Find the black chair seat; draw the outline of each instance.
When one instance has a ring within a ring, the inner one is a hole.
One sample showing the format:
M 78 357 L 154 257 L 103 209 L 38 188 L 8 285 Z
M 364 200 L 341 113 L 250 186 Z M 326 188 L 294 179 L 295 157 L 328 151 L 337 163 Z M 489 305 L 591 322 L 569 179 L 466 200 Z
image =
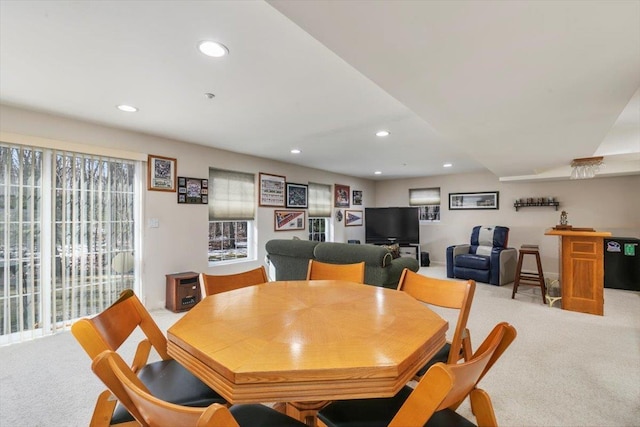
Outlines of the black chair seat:
M 206 407 L 214 403 L 227 404 L 226 400 L 187 370 L 175 360 L 166 360 L 151 363 L 145 366 L 138 372 L 138 376 L 142 382 L 149 390 L 152 395 L 162 400 L 185 406 L 200 407 Z M 110 422 L 114 424 L 135 420 L 123 405 L 118 404 Z
M 256 426 L 265 427 L 305 427 L 305 424 L 297 420 L 264 405 L 260 404 L 240 404 L 231 406 L 230 411 L 240 427 L 252 427 Z
M 329 427 L 387 427 L 413 390 L 410 386 L 405 386 L 393 397 L 389 398 L 348 400 L 333 402 L 318 413 L 318 418 Z M 444 409 L 433 414 L 424 427 L 476 427 L 473 423 L 455 412 L 448 409 Z
M 446 364 L 447 363 L 451 346 L 450 343 L 446 343 L 433 357 L 433 358 L 428 361 L 416 374 L 418 377 L 422 377 L 427 371 L 430 367 L 436 363 L 441 362 Z

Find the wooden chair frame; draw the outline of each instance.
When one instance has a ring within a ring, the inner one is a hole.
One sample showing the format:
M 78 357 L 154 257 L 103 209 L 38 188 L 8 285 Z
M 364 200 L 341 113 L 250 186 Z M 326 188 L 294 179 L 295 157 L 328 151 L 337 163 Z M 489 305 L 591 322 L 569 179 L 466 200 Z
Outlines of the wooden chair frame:
M 504 321 L 495 326 L 487 337 L 467 362 L 450 364 L 437 363 L 430 367 L 426 373 L 404 401 L 396 413 L 387 415 L 391 418 L 388 427 L 422 426 L 426 424 L 436 412 L 443 410 L 455 411 L 469 395 L 472 410 L 479 426 L 496 426 L 497 422 L 490 397 L 485 391 L 476 386 L 506 350 L 516 337 L 516 329 Z M 357 419 L 349 420 L 349 401 L 333 403 L 340 406 L 335 413 L 341 419 L 336 421 L 341 424 L 352 421 L 354 425 L 359 424 Z M 323 416 L 323 411 L 331 408 L 331 403 L 329 407 L 320 411 L 319 426 L 331 425 L 329 416 Z M 368 402 L 373 406 L 386 405 L 384 399 L 372 399 Z M 362 423 L 383 423 L 385 419 L 376 420 L 368 419 Z M 367 411 L 363 407 L 359 406 L 359 411 Z
M 307 274 L 307 280 L 343 280 L 357 283 L 364 284 L 365 268 L 365 262 L 349 264 L 337 264 L 325 263 L 312 259 L 309 262 Z
M 208 275 L 204 273 L 200 273 L 199 280 L 202 298 L 207 296 L 240 288 L 264 283 L 268 282 L 266 271 L 264 265 L 254 269 L 239 273 L 224 275 Z
M 389 427 L 399 427 L 411 425 L 424 425 L 435 412 L 445 409 L 455 411 L 469 395 L 472 410 L 479 426 L 497 426 L 497 421 L 490 397 L 484 390 L 477 388 L 477 384 L 491 368 L 513 341 L 517 334 L 515 328 L 505 322 L 497 324 L 469 361 L 459 364 L 449 364 L 437 363 L 430 368 L 404 403 L 389 425 Z
M 460 310 L 456 326 L 450 345 L 450 349 L 447 362 L 449 364 L 457 363 L 460 359 L 469 360 L 472 354 L 471 340 L 469 331 L 466 327 L 475 290 L 476 284 L 474 280 L 461 281 L 432 278 L 404 269 L 399 282 L 397 289 L 408 293 L 418 300 L 428 304 L 446 308 Z
M 128 289 L 123 291 L 115 302 L 101 313 L 92 318 L 80 319 L 72 325 L 71 332 L 92 360 L 106 350 L 116 351 L 127 339 L 138 326 L 147 337 L 138 344 L 130 370 L 135 373 L 147 364 L 151 348 L 154 348 L 162 360 L 168 360 L 172 359 L 167 352 L 167 339 L 132 290 Z M 110 422 L 117 403 L 109 390 L 105 390 L 98 397 L 91 421 L 89 426 L 109 426 Z M 124 423 L 118 426 L 138 424 Z

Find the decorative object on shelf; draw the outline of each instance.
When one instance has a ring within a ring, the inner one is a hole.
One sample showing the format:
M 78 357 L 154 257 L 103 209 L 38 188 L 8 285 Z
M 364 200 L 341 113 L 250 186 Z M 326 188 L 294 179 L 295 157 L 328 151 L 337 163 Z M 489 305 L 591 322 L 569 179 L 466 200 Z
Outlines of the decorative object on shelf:
M 305 211 L 301 210 L 274 210 L 274 230 L 277 231 L 304 230 L 305 228 Z
M 286 178 L 283 176 L 263 173 L 259 173 L 259 206 L 276 207 L 285 207 L 285 184 Z
M 363 192 L 360 190 L 353 190 L 352 195 L 352 203 L 354 206 L 357 205 L 362 205 Z
M 178 177 L 177 196 L 177 202 L 180 204 L 208 204 L 208 179 L 204 179 L 185 177 Z
M 177 162 L 175 158 L 171 158 L 153 155 L 148 155 L 147 176 L 148 190 L 157 191 L 161 191 L 176 192 Z
M 563 210 L 561 213 L 560 220 L 560 225 L 561 225 L 565 226 L 569 224 L 568 221 L 568 214 L 567 212 Z
M 570 179 L 583 179 L 594 178 L 597 173 L 599 172 L 600 168 L 605 166 L 602 155 L 597 157 L 577 158 L 572 160 L 571 164 L 572 170 L 570 177 Z
M 463 193 L 449 193 L 449 210 L 489 209 L 499 209 L 499 194 L 498 190 L 493 192 Z
M 361 210 L 345 210 L 345 226 L 362 226 L 363 224 L 363 211 Z
M 537 198 L 521 198 L 516 200 L 514 204 L 514 208 L 515 208 L 517 212 L 520 207 L 531 207 L 552 206 L 557 210 L 559 206 L 559 202 L 557 201 L 555 197 L 539 197 Z
M 335 217 L 338 222 L 341 222 L 343 218 L 343 214 L 341 210 L 338 209 L 335 214 Z
M 291 183 L 286 183 L 286 204 L 287 208 L 308 208 L 308 185 Z
M 334 184 L 334 207 L 344 207 L 348 208 L 350 205 L 349 197 L 350 195 L 350 187 L 345 185 Z

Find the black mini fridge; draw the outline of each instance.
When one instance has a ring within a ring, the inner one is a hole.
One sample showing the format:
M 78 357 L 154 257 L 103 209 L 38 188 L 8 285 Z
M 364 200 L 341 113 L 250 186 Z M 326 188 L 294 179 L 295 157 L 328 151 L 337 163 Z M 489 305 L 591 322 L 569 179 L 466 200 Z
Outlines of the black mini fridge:
M 609 288 L 640 291 L 640 239 L 625 237 L 613 237 L 604 239 L 604 287 Z

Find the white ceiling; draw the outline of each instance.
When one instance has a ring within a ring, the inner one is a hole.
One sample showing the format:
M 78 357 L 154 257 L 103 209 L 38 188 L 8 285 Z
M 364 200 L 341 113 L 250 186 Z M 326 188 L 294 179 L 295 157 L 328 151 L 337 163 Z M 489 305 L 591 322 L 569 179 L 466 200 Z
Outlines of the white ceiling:
M 500 177 L 543 174 L 566 167 L 572 158 L 599 155 L 637 162 L 628 174 L 640 172 L 640 1 L 335 1 L 60 1 L 0 1 L 0 103 L 77 118 L 93 122 L 370 179 L 383 179 L 489 170 Z M 198 40 L 219 40 L 231 50 L 226 58 L 205 58 L 196 48 Z M 138 113 L 121 113 L 114 106 L 124 103 L 139 107 Z M 384 139 L 373 136 L 378 129 L 388 129 L 392 134 Z M 291 155 L 291 148 L 301 148 L 302 154 Z M 203 96 L 206 91 L 216 94 L 212 100 Z M 442 169 L 444 162 L 454 163 L 452 168 Z

